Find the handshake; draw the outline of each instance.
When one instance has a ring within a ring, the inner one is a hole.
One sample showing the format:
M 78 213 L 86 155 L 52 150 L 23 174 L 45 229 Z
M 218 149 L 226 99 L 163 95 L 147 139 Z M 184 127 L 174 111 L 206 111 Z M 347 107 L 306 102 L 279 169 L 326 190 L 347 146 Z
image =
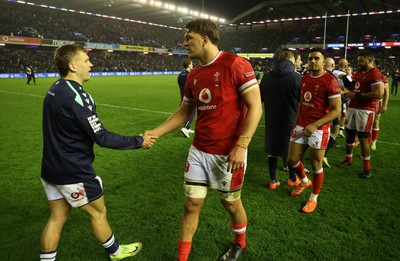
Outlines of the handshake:
M 155 135 L 152 131 L 147 131 L 143 134 L 141 134 L 139 135 L 143 137 L 143 142 L 141 147 L 146 149 L 150 149 L 152 147 L 159 137 L 160 136 Z

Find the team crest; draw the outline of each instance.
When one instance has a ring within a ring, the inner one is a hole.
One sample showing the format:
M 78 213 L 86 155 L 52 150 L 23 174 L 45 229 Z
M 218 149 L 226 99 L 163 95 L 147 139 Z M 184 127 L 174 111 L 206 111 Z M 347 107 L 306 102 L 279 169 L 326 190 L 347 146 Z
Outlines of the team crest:
M 220 81 L 219 76 L 220 78 L 220 74 L 221 73 L 217 72 L 213 75 L 214 79 L 214 83 L 217 85 L 218 85 Z
M 303 95 L 305 96 L 303 96 L 305 101 L 307 102 L 311 101 L 312 97 L 312 93 L 309 91 L 308 91 Z

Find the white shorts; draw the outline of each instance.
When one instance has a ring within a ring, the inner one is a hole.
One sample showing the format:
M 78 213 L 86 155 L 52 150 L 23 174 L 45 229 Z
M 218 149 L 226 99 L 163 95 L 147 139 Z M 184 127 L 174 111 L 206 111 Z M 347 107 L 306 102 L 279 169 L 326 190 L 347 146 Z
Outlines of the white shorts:
M 375 113 L 372 111 L 363 109 L 349 108 L 347 113 L 345 125 L 348 129 L 352 130 L 356 130 L 359 132 L 370 132 L 372 128 Z
M 194 185 L 207 186 L 211 188 L 216 189 L 222 192 L 230 192 L 238 190 L 242 187 L 247 164 L 247 155 L 246 155 L 244 168 L 237 170 L 232 173 L 227 171 L 228 164 L 227 160 L 228 156 L 224 155 L 209 154 L 199 150 L 192 145 L 190 148 L 184 175 L 185 184 L 190 185 Z
M 41 180 L 48 199 L 49 201 L 62 199 L 63 197 L 73 208 L 77 208 L 87 204 L 97 199 L 103 195 L 103 189 L 101 177 L 97 176 L 90 180 L 83 182 L 74 184 L 58 185 L 50 183 L 42 179 Z
M 290 141 L 295 143 L 302 144 L 306 144 L 310 146 L 311 148 L 316 149 L 326 149 L 329 141 L 330 132 L 330 128 L 326 128 L 326 130 L 319 130 L 319 129 L 312 133 L 311 137 L 307 137 L 302 134 L 304 127 L 297 125 L 296 126 L 293 130 L 292 129 Z

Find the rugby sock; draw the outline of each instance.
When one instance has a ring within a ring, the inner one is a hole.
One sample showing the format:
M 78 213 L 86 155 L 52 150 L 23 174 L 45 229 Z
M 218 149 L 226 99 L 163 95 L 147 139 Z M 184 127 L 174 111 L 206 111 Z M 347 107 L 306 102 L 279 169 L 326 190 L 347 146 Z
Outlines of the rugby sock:
M 49 252 L 41 252 L 40 255 L 40 261 L 54 261 L 56 260 L 57 250 Z
M 108 239 L 103 243 L 101 243 L 101 244 L 108 254 L 113 255 L 117 255 L 119 253 L 120 249 L 120 247 L 118 241 L 115 239 L 114 234 L 112 234 L 109 239 Z
M 318 194 L 311 193 L 310 198 L 309 196 L 309 200 L 313 200 L 313 201 L 317 202 Z
M 276 182 L 276 173 L 278 161 L 277 157 L 273 156 L 274 155 L 269 155 L 268 158 L 268 163 L 269 173 L 270 179 L 272 183 Z
M 372 141 L 376 141 L 378 138 L 379 132 L 379 128 L 375 129 L 372 129 L 372 136 L 371 134 L 372 138 Z
M 368 157 L 363 157 L 363 168 L 364 172 L 366 172 L 370 171 L 370 156 L 366 156 Z
M 297 181 L 296 180 L 296 174 L 293 168 L 291 167 L 289 167 L 289 179 L 293 182 Z
M 303 183 L 309 183 L 308 182 L 308 179 L 304 170 L 304 166 L 302 162 L 300 160 L 297 164 L 292 167 L 295 172 L 300 179 L 301 179 Z M 303 179 L 305 179 L 307 180 L 304 180 L 304 182 L 303 181 Z
M 193 241 L 184 241 L 180 240 L 178 243 L 178 260 L 181 261 L 187 261 L 191 250 L 192 242 Z
M 317 195 L 319 194 L 322 187 L 322 186 L 324 179 L 324 175 L 323 168 L 320 169 L 315 171 L 314 170 L 312 181 L 313 184 L 312 189 L 312 194 Z M 317 201 L 316 199 L 315 197 L 315 201 Z
M 345 158 L 346 161 L 351 163 L 353 159 L 353 154 L 347 154 L 346 153 Z
M 245 242 L 246 237 L 247 221 L 243 224 L 239 225 L 234 224 L 231 220 L 231 228 L 233 229 L 234 233 L 234 239 L 233 244 L 240 244 L 241 248 L 245 248 L 246 246 L 246 240 Z

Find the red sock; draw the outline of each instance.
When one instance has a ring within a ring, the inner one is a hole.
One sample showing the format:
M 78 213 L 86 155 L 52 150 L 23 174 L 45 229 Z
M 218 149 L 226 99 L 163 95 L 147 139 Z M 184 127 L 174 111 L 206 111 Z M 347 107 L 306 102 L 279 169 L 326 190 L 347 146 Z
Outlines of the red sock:
M 246 237 L 247 221 L 243 224 L 239 225 L 233 224 L 231 221 L 231 228 L 233 229 L 234 233 L 234 239 L 233 244 L 240 244 L 241 248 L 245 248 L 246 246 L 246 240 L 245 242 Z
M 178 260 L 181 261 L 187 261 L 189 256 L 192 244 L 192 241 L 181 241 L 181 239 L 178 243 Z
M 299 178 L 302 179 L 306 177 L 306 173 L 304 171 L 304 165 L 300 160 L 297 165 L 298 166 L 293 167 L 293 169 Z
M 353 155 L 351 154 L 346 154 L 345 159 L 347 162 L 352 162 L 353 159 Z
M 372 136 L 371 134 L 372 138 L 372 141 L 376 141 L 378 138 L 379 133 L 379 129 L 372 129 Z
M 371 167 L 370 169 L 370 156 L 366 157 L 364 157 L 363 160 L 363 170 L 367 172 L 370 171 Z
M 318 195 L 319 194 L 322 187 L 322 186 L 324 179 L 324 174 L 323 169 L 319 169 L 321 170 L 318 170 L 313 173 L 312 184 L 312 193 L 316 195 Z

